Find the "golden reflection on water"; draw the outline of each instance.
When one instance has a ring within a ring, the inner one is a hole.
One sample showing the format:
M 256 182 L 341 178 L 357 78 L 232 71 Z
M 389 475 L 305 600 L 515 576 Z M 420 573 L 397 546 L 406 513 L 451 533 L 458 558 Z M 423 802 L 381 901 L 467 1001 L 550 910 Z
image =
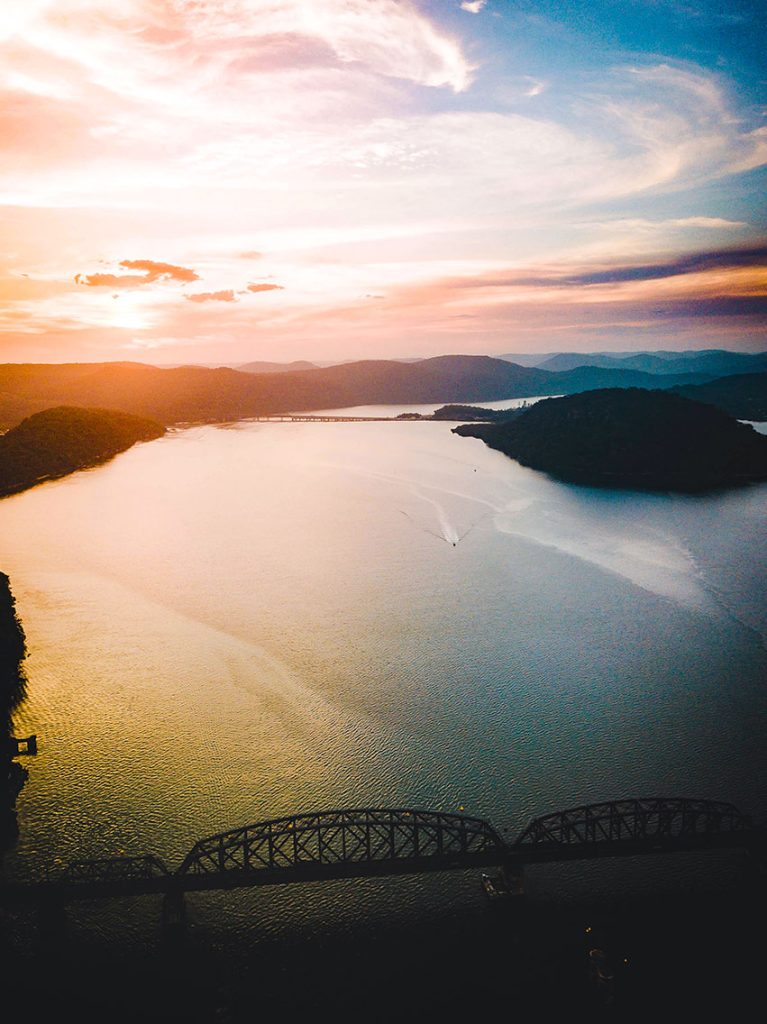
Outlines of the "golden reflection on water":
M 661 791 L 734 799 L 759 798 L 759 786 L 738 764 L 758 761 L 759 680 L 766 666 L 764 648 L 755 643 L 759 581 L 767 551 L 762 523 L 766 488 L 686 504 L 663 496 L 622 496 L 563 487 L 471 441 L 452 436 L 448 424 L 245 424 L 235 429 L 193 428 L 135 448 L 106 465 L 0 502 L 0 568 L 9 573 L 29 641 L 29 699 L 20 716 L 20 731 L 38 733 L 41 749 L 19 803 L 23 833 L 8 866 L 19 873 L 78 855 L 156 852 L 175 864 L 198 837 L 261 819 L 331 806 L 412 804 L 487 816 L 514 832 L 530 815 L 584 801 Z M 744 714 L 735 713 L 721 681 L 726 668 L 737 681 Z M 753 538 L 747 565 L 727 536 Z

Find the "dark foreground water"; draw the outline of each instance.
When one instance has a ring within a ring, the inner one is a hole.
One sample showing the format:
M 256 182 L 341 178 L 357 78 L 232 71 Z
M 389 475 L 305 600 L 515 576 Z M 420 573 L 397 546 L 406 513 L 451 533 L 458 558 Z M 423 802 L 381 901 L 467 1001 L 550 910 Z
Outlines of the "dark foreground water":
M 291 938 L 227 934 L 225 919 L 231 901 L 217 897 L 210 928 L 192 928 L 181 946 L 149 938 L 145 947 L 126 950 L 89 932 L 67 930 L 24 935 L 35 952 L 20 954 L 17 938 L 3 966 L 8 982 L 4 1007 L 10 1019 L 121 1021 L 250 1021 L 273 1015 L 289 1021 L 306 1019 L 383 1021 L 454 1020 L 535 1014 L 539 1020 L 749 1020 L 762 995 L 764 891 L 753 887 L 722 888 L 718 893 L 551 903 L 533 901 L 512 906 L 451 911 L 443 906 L 422 907 L 417 920 L 404 927 L 377 913 L 340 932 L 331 921 L 321 932 L 307 933 L 296 927 Z M 600 945 L 610 958 L 614 980 L 606 985 L 595 982 L 589 970 L 589 949 Z M 393 883 L 393 895 L 399 899 L 414 899 L 406 884 Z M 134 915 L 136 905 L 123 905 L 120 912 Z
M 9 574 L 29 641 L 29 698 L 16 724 L 19 734 L 37 732 L 41 747 L 18 805 L 22 835 L 3 866 L 8 878 L 33 878 L 76 857 L 155 852 L 174 867 L 198 837 L 281 814 L 344 806 L 419 806 L 484 816 L 513 837 L 533 815 L 592 801 L 659 794 L 729 800 L 759 820 L 766 816 L 767 487 L 695 498 L 571 488 L 528 470 L 437 423 L 363 424 L 244 424 L 190 429 L 132 450 L 109 464 L 0 502 L 0 567 Z M 737 1002 L 756 976 L 747 919 L 760 912 L 759 893 L 738 855 L 530 870 L 525 907 L 488 904 L 474 874 L 282 888 L 264 892 L 190 897 L 186 947 L 163 947 L 156 900 L 71 908 L 63 935 L 19 914 L 4 921 L 17 997 L 60 1015 L 63 1006 L 100 1019 L 254 1019 L 264 1013 L 420 1020 L 537 1007 L 545 1020 L 561 1005 L 623 1016 L 664 996 L 688 1007 Z M 597 941 L 619 964 L 609 1006 L 589 979 L 587 950 Z

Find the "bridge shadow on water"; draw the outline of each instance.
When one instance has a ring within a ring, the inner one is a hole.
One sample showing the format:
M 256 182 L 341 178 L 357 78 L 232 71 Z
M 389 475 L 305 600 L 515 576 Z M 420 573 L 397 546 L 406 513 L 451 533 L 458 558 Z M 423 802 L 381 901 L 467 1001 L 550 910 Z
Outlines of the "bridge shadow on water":
M 130 1021 L 245 1022 L 275 1014 L 284 1020 L 347 1021 L 459 1021 L 490 1013 L 509 1019 L 526 1012 L 545 1022 L 565 1015 L 571 1019 L 687 1021 L 694 1017 L 750 1020 L 749 1000 L 761 1001 L 761 925 L 764 915 L 764 887 L 745 876 L 719 890 L 560 900 L 534 896 L 490 902 L 480 892 L 474 904 L 445 905 L 400 923 L 374 913 L 325 928 L 320 917 L 301 927 L 247 934 L 225 925 L 228 895 L 206 894 L 190 900 L 190 926 L 182 936 L 161 938 L 150 930 L 126 946 L 118 938 L 106 939 L 92 927 L 102 909 L 95 906 L 90 924 L 21 936 L 6 921 L 3 950 L 7 1018 L 117 1022 Z M 391 897 L 407 896 L 407 882 L 394 882 Z M 208 901 L 205 914 L 195 915 L 195 902 Z M 592 949 L 602 949 L 604 957 L 589 956 Z

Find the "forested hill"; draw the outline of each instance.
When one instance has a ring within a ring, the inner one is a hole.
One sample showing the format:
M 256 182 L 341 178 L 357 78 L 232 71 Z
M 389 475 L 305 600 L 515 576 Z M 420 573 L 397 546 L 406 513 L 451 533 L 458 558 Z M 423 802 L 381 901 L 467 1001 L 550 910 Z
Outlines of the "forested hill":
M 455 433 L 478 438 L 528 467 L 541 470 L 569 482 L 614 487 L 691 492 L 767 480 L 767 438 L 718 409 L 669 392 L 638 389 L 605 389 L 539 402 L 507 424 L 465 424 L 453 429 Z
M 0 437 L 0 496 L 18 492 L 46 479 L 64 476 L 76 470 L 102 462 L 127 449 L 135 443 L 160 437 L 166 430 L 160 423 L 123 413 L 105 410 L 58 407 L 34 414 Z
M 674 387 L 674 391 L 687 397 L 714 405 L 738 419 L 756 421 L 767 421 L 767 372 L 727 376 L 704 384 L 680 386 Z
M 326 409 L 367 404 L 466 403 L 572 393 L 595 387 L 663 387 L 709 380 L 711 376 L 698 374 L 654 376 L 640 371 L 581 367 L 562 373 L 554 373 L 484 356 L 440 356 L 411 363 L 378 359 L 285 373 L 247 373 L 228 368 L 182 367 L 162 369 L 138 363 L 64 364 L 0 364 L 0 426 L 11 426 L 32 413 L 59 405 L 110 408 L 152 418 L 166 424 L 225 421 L 279 412 Z

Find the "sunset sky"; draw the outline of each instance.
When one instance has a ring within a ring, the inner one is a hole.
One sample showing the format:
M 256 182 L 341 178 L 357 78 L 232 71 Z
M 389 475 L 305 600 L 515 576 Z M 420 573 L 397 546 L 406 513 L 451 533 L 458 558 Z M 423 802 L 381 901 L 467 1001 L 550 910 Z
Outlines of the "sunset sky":
M 158 363 L 428 356 L 437 354 L 723 347 L 749 351 L 767 350 L 767 107 L 764 5 L 758 0 L 351 0 L 2 0 L 0 22 L 0 361 L 138 360 Z

